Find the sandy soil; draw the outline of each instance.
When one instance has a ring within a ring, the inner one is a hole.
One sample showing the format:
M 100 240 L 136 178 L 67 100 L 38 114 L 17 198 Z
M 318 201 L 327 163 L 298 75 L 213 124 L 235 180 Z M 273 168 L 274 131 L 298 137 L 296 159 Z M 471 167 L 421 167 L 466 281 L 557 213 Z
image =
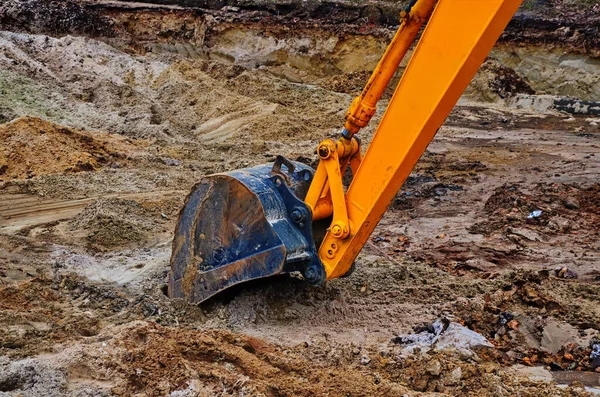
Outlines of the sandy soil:
M 46 121 L 37 118 L 23 117 L 2 125 L 0 129 L 0 138 L 3 142 L 3 149 L 0 155 L 0 180 L 24 179 L 41 175 L 98 170 L 104 166 L 119 167 L 123 163 L 130 161 L 133 154 L 141 151 L 124 138 L 105 134 L 93 134 L 61 127 Z
M 301 12 L 294 5 L 216 4 L 208 2 L 203 9 L 134 3 L 102 2 L 53 2 L 9 0 L 0 6 L 0 245 L 0 395 L 17 396 L 214 396 L 218 395 L 295 396 L 449 395 L 454 396 L 586 396 L 600 393 L 600 360 L 592 352 L 600 343 L 600 183 L 600 116 L 592 112 L 600 95 L 600 69 L 593 3 L 542 2 L 537 13 L 526 3 L 416 167 L 364 249 L 351 276 L 315 289 L 288 275 L 237 286 L 198 306 L 165 297 L 173 228 L 186 193 L 203 175 L 270 162 L 279 154 L 312 164 L 316 142 L 337 133 L 348 105 L 362 87 L 393 31 L 387 1 L 363 9 L 343 2 L 312 5 Z M 401 336 L 429 329 L 436 319 L 460 324 L 482 335 L 490 345 L 409 350 Z M 361 133 L 367 145 L 375 129 L 373 125 Z M 556 110 L 566 102 L 568 112 Z

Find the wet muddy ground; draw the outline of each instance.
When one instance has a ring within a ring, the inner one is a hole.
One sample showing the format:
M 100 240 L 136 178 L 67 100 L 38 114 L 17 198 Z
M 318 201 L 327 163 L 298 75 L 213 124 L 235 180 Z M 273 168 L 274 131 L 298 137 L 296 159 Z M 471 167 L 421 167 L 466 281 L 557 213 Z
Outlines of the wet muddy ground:
M 189 189 L 204 175 L 273 161 L 277 154 L 311 163 L 317 142 L 338 132 L 346 109 L 367 79 L 393 31 L 393 3 L 379 2 L 372 9 L 344 3 L 321 3 L 307 7 L 206 2 L 201 9 L 171 5 L 109 2 L 51 2 L 28 0 L 0 4 L 0 296 L 0 395 L 51 396 L 167 395 L 178 396 L 248 395 L 283 396 L 463 395 L 476 396 L 586 396 L 600 393 L 600 183 L 600 117 L 593 112 L 600 97 L 597 21 L 593 2 L 526 2 L 397 196 L 361 254 L 354 273 L 317 289 L 289 276 L 251 282 L 231 289 L 198 306 L 165 297 L 172 235 L 178 212 Z M 437 318 L 444 324 L 460 324 L 486 338 L 486 346 L 408 350 L 405 335 L 429 330 Z M 366 128 L 362 139 L 367 145 L 376 127 Z

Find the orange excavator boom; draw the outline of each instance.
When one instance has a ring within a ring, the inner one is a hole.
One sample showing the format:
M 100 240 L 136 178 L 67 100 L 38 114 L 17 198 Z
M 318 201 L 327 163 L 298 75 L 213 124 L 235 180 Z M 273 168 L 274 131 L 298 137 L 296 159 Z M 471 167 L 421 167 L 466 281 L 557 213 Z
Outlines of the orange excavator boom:
M 348 274 L 356 258 L 402 185 L 453 108 L 523 0 L 419 0 L 411 2 L 401 15 L 401 25 L 362 93 L 352 103 L 339 139 L 322 141 L 316 149 L 320 162 L 316 171 L 305 165 L 279 157 L 275 163 L 206 177 L 194 188 L 181 212 L 174 239 L 169 284 L 169 296 L 200 302 L 229 287 L 244 281 L 283 273 L 300 272 L 306 281 L 314 285 Z M 362 155 L 360 142 L 356 135 L 375 115 L 377 102 L 425 23 L 425 27 L 366 153 Z M 348 188 L 344 188 L 342 177 L 349 166 L 354 177 Z

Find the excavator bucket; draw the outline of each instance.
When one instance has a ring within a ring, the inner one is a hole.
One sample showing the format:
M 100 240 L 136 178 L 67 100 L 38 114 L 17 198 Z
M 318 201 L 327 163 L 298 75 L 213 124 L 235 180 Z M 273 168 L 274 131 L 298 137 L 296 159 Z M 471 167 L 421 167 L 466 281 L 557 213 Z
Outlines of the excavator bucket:
M 325 273 L 318 257 L 313 237 L 311 213 L 303 202 L 314 174 L 314 169 L 301 163 L 292 162 L 280 156 L 274 163 L 205 177 L 191 190 L 180 213 L 175 232 L 169 278 L 169 296 L 199 303 L 225 289 L 242 282 L 283 273 L 300 272 L 309 283 L 317 285 L 325 281 Z

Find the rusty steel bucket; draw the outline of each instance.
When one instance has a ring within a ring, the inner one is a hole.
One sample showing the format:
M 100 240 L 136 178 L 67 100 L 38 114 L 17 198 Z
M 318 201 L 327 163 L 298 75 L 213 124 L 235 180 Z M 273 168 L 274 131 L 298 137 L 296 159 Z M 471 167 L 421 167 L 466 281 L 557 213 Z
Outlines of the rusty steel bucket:
M 316 286 L 325 281 L 325 272 L 318 257 L 313 236 L 311 212 L 303 202 L 315 171 L 305 164 L 290 161 L 279 155 L 274 163 L 204 177 L 191 191 L 180 213 L 176 228 L 170 265 L 168 296 L 199 303 L 227 288 L 245 281 L 271 276 L 282 273 L 300 272 L 307 281 Z

